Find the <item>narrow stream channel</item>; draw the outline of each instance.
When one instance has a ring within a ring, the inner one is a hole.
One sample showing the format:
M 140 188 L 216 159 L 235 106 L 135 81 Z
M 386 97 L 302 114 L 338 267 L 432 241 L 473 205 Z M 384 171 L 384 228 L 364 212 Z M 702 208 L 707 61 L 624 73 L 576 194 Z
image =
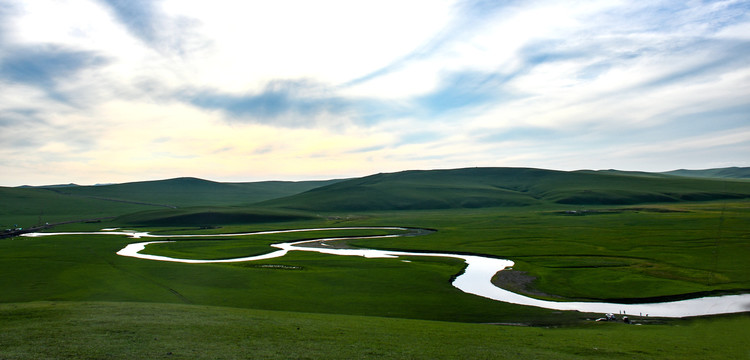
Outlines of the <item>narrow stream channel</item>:
M 208 260 L 174 258 L 140 253 L 149 244 L 171 242 L 171 240 L 162 240 L 133 243 L 118 251 L 118 255 L 150 260 L 198 264 L 254 261 L 282 257 L 290 251 L 306 251 L 345 256 L 360 256 L 368 258 L 396 258 L 400 256 L 419 256 L 455 258 L 464 260 L 467 265 L 463 273 L 455 278 L 452 285 L 464 292 L 503 302 L 559 310 L 571 310 L 584 312 L 607 313 L 663 317 L 682 317 L 710 315 L 750 311 L 750 294 L 732 295 L 698 298 L 669 302 L 634 304 L 626 304 L 599 302 L 569 302 L 540 300 L 511 292 L 495 286 L 491 283 L 491 279 L 497 272 L 513 266 L 513 261 L 482 256 L 445 253 L 431 253 L 362 249 L 348 249 L 327 247 L 326 242 L 340 240 L 388 238 L 417 235 L 428 230 L 396 227 L 344 227 L 342 228 L 322 228 L 282 230 L 229 234 L 174 235 L 157 235 L 148 233 L 113 229 L 97 232 L 29 233 L 22 236 L 31 237 L 62 235 L 87 235 L 91 234 L 124 235 L 134 238 L 180 238 L 225 237 L 331 230 L 391 230 L 410 231 L 406 234 L 327 238 L 283 243 L 270 245 L 278 250 L 261 255 L 228 259 Z

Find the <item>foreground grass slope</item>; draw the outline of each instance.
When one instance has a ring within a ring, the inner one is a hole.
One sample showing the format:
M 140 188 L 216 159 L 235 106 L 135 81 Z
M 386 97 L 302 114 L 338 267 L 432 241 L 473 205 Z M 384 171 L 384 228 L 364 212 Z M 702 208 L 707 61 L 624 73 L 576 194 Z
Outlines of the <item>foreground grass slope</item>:
M 750 317 L 743 315 L 717 317 L 710 319 L 672 321 L 668 324 L 640 326 L 606 323 L 592 323 L 576 327 L 544 328 L 440 322 L 370 317 L 281 312 L 185 305 L 131 303 L 102 303 L 36 302 L 0 305 L 0 356 L 4 359 L 237 359 L 241 358 L 326 359 L 384 358 L 393 359 L 525 359 L 743 359 L 748 357 L 747 334 Z

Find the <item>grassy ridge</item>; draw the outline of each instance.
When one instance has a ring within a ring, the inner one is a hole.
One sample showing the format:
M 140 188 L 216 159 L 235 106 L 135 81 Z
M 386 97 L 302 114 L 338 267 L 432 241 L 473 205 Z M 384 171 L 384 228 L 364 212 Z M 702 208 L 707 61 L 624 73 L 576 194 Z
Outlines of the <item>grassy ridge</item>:
M 151 210 L 167 210 L 171 207 L 204 207 L 198 209 L 177 211 L 167 214 L 156 211 L 149 213 L 148 219 L 142 215 L 133 215 L 131 219 L 143 219 L 145 225 L 161 221 L 173 226 L 192 221 L 219 224 L 297 219 L 310 216 L 297 213 L 284 215 L 276 211 L 218 209 L 216 206 L 248 204 L 277 197 L 289 196 L 315 187 L 334 183 L 338 180 L 324 181 L 288 182 L 273 181 L 250 183 L 219 183 L 191 178 L 180 178 L 168 180 L 97 186 L 67 186 L 8 188 L 0 186 L 0 231 L 17 225 L 24 228 L 39 224 L 103 217 L 116 216 Z M 205 209 L 212 205 L 214 209 Z
M 269 214 L 270 210 L 258 211 L 258 207 L 294 209 L 311 212 L 353 212 L 395 210 L 547 206 L 561 204 L 588 205 L 617 205 L 668 202 L 672 203 L 726 199 L 741 199 L 750 197 L 750 183 L 746 181 L 689 178 L 658 174 L 608 171 L 600 172 L 585 171 L 569 172 L 520 168 L 471 168 L 450 170 L 412 171 L 377 175 L 342 181 L 224 183 L 188 178 L 99 186 L 74 186 L 39 188 L 0 188 L 0 225 L 17 224 L 28 227 L 39 222 L 54 222 L 79 218 L 123 215 L 139 211 L 180 207 L 216 207 L 233 206 L 234 210 L 187 210 L 170 214 L 154 212 L 152 221 L 140 215 L 132 217 L 150 225 L 162 222 L 172 225 L 195 221 L 213 225 L 265 221 L 267 215 L 294 218 L 303 214 Z
M 727 168 L 722 168 L 699 170 L 689 170 L 683 169 L 665 172 L 664 174 L 668 174 L 672 175 L 694 177 L 719 178 L 727 178 L 750 179 L 750 167 L 731 167 Z
M 152 206 L 129 203 L 106 201 L 88 198 L 73 197 L 36 188 L 12 188 L 0 187 L 0 231 L 12 227 L 16 224 L 24 228 L 47 222 L 51 223 L 83 219 L 113 216 L 155 208 Z
M 293 182 L 275 181 L 244 183 L 222 183 L 194 178 L 178 178 L 166 180 L 138 182 L 98 186 L 81 186 L 48 188 L 48 190 L 70 195 L 143 202 L 178 207 L 195 206 L 228 205 L 248 204 L 270 199 L 292 195 L 317 187 L 333 183 L 338 180 Z
M 590 205 L 618 205 L 669 202 L 724 200 L 750 198 L 750 183 L 744 181 L 703 179 L 663 176 L 648 176 L 617 173 L 584 171 L 568 172 L 521 168 L 469 168 L 448 170 L 412 171 L 376 175 L 344 181 L 331 185 L 318 188 L 293 196 L 266 201 L 262 205 L 313 211 L 358 211 L 436 209 L 523 206 L 561 204 Z
M 4 359 L 80 359 L 85 358 L 108 359 L 160 358 L 183 359 L 270 358 L 301 358 L 351 359 L 355 358 L 424 359 L 474 358 L 479 359 L 579 359 L 583 358 L 634 359 L 740 359 L 748 357 L 746 342 L 750 318 L 744 315 L 687 321 L 675 321 L 668 325 L 633 326 L 621 324 L 593 323 L 576 327 L 551 328 L 517 327 L 351 316 L 280 312 L 171 304 L 38 302 L 0 305 L 0 347 Z

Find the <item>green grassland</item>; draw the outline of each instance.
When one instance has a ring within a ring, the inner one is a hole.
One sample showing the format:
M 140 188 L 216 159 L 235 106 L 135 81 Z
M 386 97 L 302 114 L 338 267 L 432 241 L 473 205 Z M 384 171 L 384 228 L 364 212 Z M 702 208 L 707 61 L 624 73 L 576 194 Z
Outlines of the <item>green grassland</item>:
M 642 326 L 608 323 L 591 323 L 574 327 L 545 328 L 397 319 L 376 317 L 285 312 L 173 304 L 36 302 L 1 305 L 0 356 L 5 359 L 236 359 L 258 358 L 305 359 L 454 359 L 458 358 L 495 359 L 744 359 L 749 356 L 747 347 L 737 346 L 747 342 L 750 318 L 746 316 L 718 317 Z
M 232 237 L 199 238 L 192 240 L 185 240 L 156 244 L 152 244 L 140 253 L 151 254 L 183 259 L 225 259 L 243 256 L 251 256 L 264 254 L 272 251 L 271 244 L 309 239 L 357 237 L 407 233 L 407 231 L 370 229 L 355 229 L 357 230 L 311 231 L 288 233 L 240 236 Z
M 282 258 L 242 263 L 208 264 L 165 263 L 117 256 L 115 252 L 136 239 L 112 235 L 0 238 L 0 359 L 31 358 L 380 358 L 748 358 L 750 321 L 747 313 L 695 320 L 636 319 L 644 326 L 593 323 L 600 314 L 555 311 L 503 303 L 465 294 L 450 285 L 451 278 L 462 271 L 464 264 L 457 259 L 418 257 L 379 260 L 294 251 Z M 294 195 L 256 202 L 239 192 L 233 197 L 224 192 L 214 204 L 200 199 L 215 185 L 192 181 L 171 182 L 171 196 L 150 199 L 151 183 L 110 188 L 110 194 L 68 195 L 43 189 L 0 188 L 0 223 L 40 218 L 69 219 L 112 216 L 99 222 L 59 225 L 53 231 L 90 231 L 108 227 L 122 227 L 166 234 L 212 234 L 300 228 L 363 226 L 396 226 L 436 229 L 432 234 L 399 238 L 346 240 L 347 246 L 398 250 L 472 253 L 510 259 L 528 281 L 513 288 L 541 298 L 632 301 L 672 299 L 702 295 L 750 292 L 750 182 L 744 180 L 688 178 L 661 174 L 609 172 L 561 172 L 532 169 L 463 169 L 374 175 L 300 190 Z M 368 230 L 338 230 L 224 238 L 174 238 L 175 242 L 151 245 L 145 252 L 176 257 L 213 259 L 247 256 L 273 251 L 272 243 L 333 236 L 378 235 L 400 231 Z M 203 194 L 174 208 L 144 204 L 194 192 Z M 478 323 L 515 323 L 532 327 L 488 325 Z
M 527 272 L 536 279 L 533 286 L 542 292 L 572 299 L 607 299 L 630 300 L 704 292 L 744 292 L 750 289 L 750 267 L 745 260 L 750 258 L 750 207 L 748 202 L 684 204 L 670 212 L 664 212 L 665 207 L 648 207 L 662 211 L 632 210 L 626 206 L 614 212 L 610 207 L 591 211 L 586 215 L 569 215 L 564 212 L 543 210 L 500 210 L 478 209 L 466 211 L 457 227 L 450 212 L 423 212 L 424 219 L 415 220 L 441 230 L 428 236 L 404 239 L 381 239 L 354 241 L 354 245 L 396 250 L 415 250 L 448 251 L 452 249 L 510 259 L 516 262 L 514 269 Z M 404 225 L 415 224 L 402 214 Z

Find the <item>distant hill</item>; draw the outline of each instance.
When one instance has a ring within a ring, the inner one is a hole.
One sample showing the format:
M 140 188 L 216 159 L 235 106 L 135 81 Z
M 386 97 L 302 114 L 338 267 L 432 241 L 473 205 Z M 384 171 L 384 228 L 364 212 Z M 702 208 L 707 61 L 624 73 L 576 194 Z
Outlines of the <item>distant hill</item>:
M 343 181 L 288 197 L 263 202 L 259 205 L 311 211 L 350 211 L 432 209 L 543 205 L 548 204 L 612 205 L 750 198 L 750 182 L 736 181 L 729 183 L 712 179 L 700 179 L 645 173 L 578 171 L 570 172 L 525 168 L 467 168 L 447 170 L 411 171 L 375 175 Z
M 17 226 L 24 227 L 29 227 L 33 225 L 56 222 L 114 216 L 154 208 L 153 206 L 143 205 L 125 202 L 104 201 L 86 197 L 74 197 L 39 188 L 18 188 L 0 187 L 0 230 Z
M 671 175 L 663 173 L 645 172 L 641 171 L 628 171 L 612 169 L 606 170 L 578 170 L 581 172 L 587 172 L 599 174 L 621 175 L 632 176 L 650 177 L 653 178 L 655 177 L 660 178 L 670 177 Z
M 664 172 L 664 174 L 689 177 L 710 178 L 725 178 L 746 179 L 750 179 L 750 167 L 729 167 L 727 168 L 720 168 L 700 170 L 689 170 L 683 169 Z
M 72 183 L 68 183 L 70 184 L 58 184 L 52 185 L 36 186 L 24 185 L 18 187 L 20 188 L 52 188 L 71 187 L 75 187 L 79 186 L 79 185 Z
M 38 224 L 104 217 L 108 217 L 159 209 L 167 210 L 186 207 L 227 206 L 246 205 L 265 200 L 292 195 L 317 187 L 332 184 L 340 180 L 291 182 L 279 181 L 271 181 L 247 183 L 221 183 L 193 178 L 178 178 L 174 179 L 108 185 L 80 186 L 72 184 L 68 186 L 16 187 L 0 187 L 0 231 L 18 226 L 27 227 Z M 162 221 L 168 223 L 178 223 L 196 219 L 202 220 L 221 218 L 225 221 L 236 222 L 242 219 L 284 219 L 279 214 L 260 211 L 219 211 L 211 210 L 195 210 L 189 216 L 183 212 L 157 216 L 171 219 Z M 292 217 L 300 218 L 296 213 Z
M 275 181 L 244 183 L 222 183 L 194 178 L 183 178 L 94 186 L 65 186 L 0 188 L 0 227 L 99 217 L 122 216 L 123 222 L 137 224 L 238 223 L 260 221 L 281 221 L 306 219 L 320 212 L 439 209 L 576 205 L 586 206 L 605 205 L 624 205 L 750 198 L 750 181 L 721 176 L 741 176 L 748 168 L 714 169 L 688 172 L 691 176 L 662 173 L 632 172 L 613 170 L 558 171 L 528 168 L 465 168 L 444 170 L 417 170 L 377 174 L 355 179 L 293 182 Z
M 293 182 L 289 181 L 274 181 L 239 183 L 221 183 L 195 178 L 185 177 L 164 180 L 136 182 L 106 185 L 63 187 L 41 187 L 50 191 L 65 195 L 93 198 L 104 200 L 132 202 L 167 207 L 206 206 L 249 204 L 280 197 L 284 197 L 306 191 L 316 187 L 332 184 L 339 180 Z

